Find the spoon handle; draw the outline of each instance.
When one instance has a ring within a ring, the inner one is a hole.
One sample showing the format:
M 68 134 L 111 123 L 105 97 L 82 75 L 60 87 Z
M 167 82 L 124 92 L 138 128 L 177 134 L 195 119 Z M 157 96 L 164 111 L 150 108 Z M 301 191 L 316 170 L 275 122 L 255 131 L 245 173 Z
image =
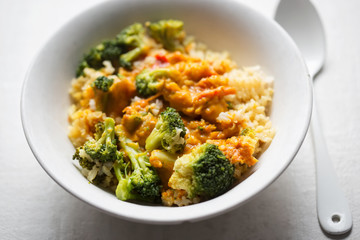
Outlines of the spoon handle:
M 321 125 L 318 117 L 315 100 L 313 106 L 313 112 L 311 124 L 311 129 L 315 151 L 317 178 L 317 209 L 319 222 L 323 230 L 331 234 L 342 234 L 348 232 L 352 227 L 352 218 L 348 202 L 343 193 L 337 180 L 336 173 L 329 155 L 323 134 L 321 129 Z

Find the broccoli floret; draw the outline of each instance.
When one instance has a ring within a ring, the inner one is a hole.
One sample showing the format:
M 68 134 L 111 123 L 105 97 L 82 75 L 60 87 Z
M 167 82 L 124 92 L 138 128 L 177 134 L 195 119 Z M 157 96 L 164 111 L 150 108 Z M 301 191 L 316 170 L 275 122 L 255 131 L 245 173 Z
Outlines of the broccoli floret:
M 99 122 L 95 124 L 95 126 L 94 139 L 97 139 L 101 138 L 101 137 L 103 133 L 105 128 L 104 123 L 105 122 Z
M 86 60 L 82 60 L 78 66 L 76 72 L 76 77 L 78 77 L 82 75 L 83 75 L 84 72 L 82 71 L 86 68 L 89 68 L 90 67 L 88 63 L 87 64 Z
M 184 150 L 185 144 L 185 138 L 186 130 L 183 122 L 178 112 L 173 108 L 168 107 L 166 110 L 161 113 L 159 118 L 153 130 L 146 140 L 145 148 L 149 151 L 162 147 L 167 151 L 171 153 L 178 153 Z
M 133 189 L 131 182 L 131 173 L 130 169 L 129 164 L 124 162 L 123 155 L 122 157 L 114 162 L 113 167 L 115 175 L 118 180 L 118 184 L 116 189 L 115 191 L 116 197 L 120 200 L 125 201 L 133 199 L 137 199 L 138 197 L 136 194 L 132 193 Z
M 128 70 L 131 70 L 132 68 L 132 62 L 139 58 L 142 55 L 143 51 L 141 48 L 136 48 L 130 51 L 125 54 L 122 54 L 120 58 L 120 66 Z
M 115 39 L 113 40 L 108 40 L 103 42 L 102 44 L 103 48 L 101 54 L 102 60 L 109 60 L 111 61 L 113 66 L 118 64 L 115 63 L 118 62 L 119 57 L 121 54 L 123 50 L 122 49 L 119 42 Z
M 93 48 L 91 48 L 89 52 L 84 55 L 83 59 L 78 67 L 76 74 L 77 77 L 83 74 L 83 72 L 84 68 L 88 67 L 96 69 L 99 69 L 103 67 L 103 61 L 107 60 L 111 61 L 113 66 L 118 66 L 119 58 L 122 52 L 122 49 L 120 43 L 116 40 L 107 40 Z
M 127 53 L 123 53 L 120 57 L 120 66 L 121 66 L 127 69 L 131 69 L 132 67 L 132 62 L 138 59 L 145 51 L 146 45 L 144 41 L 145 37 L 145 30 L 141 23 L 135 23 L 127 27 L 120 32 L 117 37 L 117 40 L 122 47 L 125 51 L 123 51 Z
M 83 59 L 78 67 L 76 74 L 77 77 L 83 74 L 83 70 L 88 67 L 89 68 L 91 68 L 98 69 L 102 67 L 102 63 L 101 50 L 97 49 L 97 47 L 89 49 L 89 52 L 84 55 Z
M 120 157 L 120 153 L 117 149 L 114 126 L 115 126 L 115 121 L 111 118 L 106 118 L 104 122 L 104 130 L 100 138 L 96 139 L 92 139 L 86 142 L 83 147 L 87 155 L 93 159 L 102 162 L 114 161 Z M 94 136 L 99 136 L 98 134 Z
M 142 152 L 139 148 L 138 144 L 133 142 L 125 136 L 124 132 L 120 129 L 117 129 L 118 138 L 119 138 L 121 147 L 130 160 L 132 168 L 132 172 L 129 179 L 131 185 L 126 189 L 130 189 L 132 199 L 136 199 L 143 200 L 151 202 L 155 202 L 160 200 L 160 195 L 161 185 L 160 179 L 156 171 L 150 164 L 146 152 Z
M 175 189 L 182 189 L 186 191 L 190 199 L 191 199 L 197 196 L 207 199 L 215 197 L 223 193 L 229 189 L 233 183 L 234 179 L 234 167 L 221 151 L 219 150 L 217 146 L 213 144 L 205 143 L 196 148 L 190 153 L 184 155 L 176 160 L 174 167 L 174 171 L 169 181 L 169 186 Z
M 94 162 L 97 161 L 93 159 L 88 155 L 86 154 L 84 149 L 82 146 L 77 148 L 75 153 L 73 156 L 73 160 L 78 160 L 81 167 L 84 169 L 92 170 L 96 163 Z M 102 173 L 97 173 L 97 175 L 90 181 L 95 185 L 99 185 L 105 180 L 106 176 L 106 174 Z
M 94 88 L 98 89 L 104 92 L 108 92 L 110 87 L 111 87 L 114 81 L 114 80 L 105 76 L 100 76 L 93 82 L 91 86 Z
M 73 156 L 73 160 L 78 160 L 81 167 L 85 169 L 91 170 L 95 164 L 95 163 L 91 158 L 87 158 L 83 153 L 84 153 L 83 147 L 79 147 L 78 149 L 77 147 L 75 154 Z
M 100 185 L 106 178 L 106 174 L 98 174 L 91 182 L 95 185 Z
M 94 139 L 87 141 L 84 145 L 77 148 L 75 153 L 73 156 L 73 160 L 78 160 L 81 167 L 89 170 L 93 169 L 95 164 L 101 164 L 107 162 L 114 162 L 123 159 L 123 154 L 117 150 L 115 135 L 114 131 L 115 121 L 111 118 L 106 118 L 104 122 L 100 122 L 95 125 Z M 100 173 L 90 182 L 96 185 L 100 184 L 106 178 L 106 174 Z
M 136 89 L 140 97 L 149 97 L 159 92 L 164 84 L 164 82 L 159 79 L 166 77 L 170 77 L 172 73 L 172 70 L 164 68 L 153 69 L 155 70 L 146 69 L 144 70 L 136 76 Z
M 182 43 L 185 37 L 185 33 L 183 29 L 183 22 L 178 20 L 160 20 L 160 21 L 153 23 L 149 24 L 148 26 L 150 34 L 151 38 L 152 37 L 158 42 L 162 44 L 164 48 L 170 51 L 177 51 L 175 50 L 183 51 L 184 49 Z
M 114 79 L 106 77 L 107 76 L 99 76 L 91 85 L 91 86 L 94 90 L 94 96 L 96 107 L 96 109 L 102 111 L 106 112 L 108 102 L 110 93 L 110 89 L 114 82 Z

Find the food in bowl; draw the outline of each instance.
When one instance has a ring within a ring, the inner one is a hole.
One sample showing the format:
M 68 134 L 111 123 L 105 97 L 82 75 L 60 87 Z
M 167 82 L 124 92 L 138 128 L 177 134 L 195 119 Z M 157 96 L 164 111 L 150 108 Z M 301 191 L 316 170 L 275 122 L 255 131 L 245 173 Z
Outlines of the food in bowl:
M 76 150 L 73 159 L 78 160 L 82 173 L 91 183 L 113 191 L 118 199 L 126 201 L 134 200 L 157 203 L 169 206 L 183 206 L 200 202 L 219 196 L 241 181 L 241 176 L 258 161 L 257 158 L 266 150 L 275 135 L 268 114 L 273 94 L 272 79 L 264 75 L 259 66 L 239 68 L 226 52 L 214 52 L 207 49 L 204 44 L 196 42 L 193 37 L 186 36 L 182 22 L 177 20 L 162 20 L 157 22 L 141 24 L 135 23 L 125 28 L 113 39 L 104 41 L 86 53 L 77 70 L 76 78 L 72 80 L 70 92 L 73 102 L 69 112 L 69 137 Z

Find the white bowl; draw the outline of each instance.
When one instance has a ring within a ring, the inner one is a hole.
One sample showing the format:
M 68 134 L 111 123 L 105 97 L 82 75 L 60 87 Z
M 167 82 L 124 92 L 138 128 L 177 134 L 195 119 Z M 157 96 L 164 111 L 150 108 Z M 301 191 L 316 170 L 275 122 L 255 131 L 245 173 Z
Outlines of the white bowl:
M 309 125 L 312 106 L 312 87 L 305 65 L 295 44 L 282 28 L 271 19 L 267 18 L 235 1 L 144 1 L 123 0 L 123 1 L 104 2 L 84 12 L 67 23 L 49 40 L 36 57 L 28 72 L 23 87 L 21 106 L 21 113 L 24 131 L 29 144 L 36 158 L 47 173 L 66 190 L 78 198 L 103 211 L 122 218 L 136 221 L 156 223 L 175 223 L 204 219 L 230 210 L 248 201 L 272 183 L 286 168 L 295 156 L 303 141 Z M 267 151 L 260 157 L 260 161 L 245 180 L 226 193 L 214 199 L 202 203 L 184 207 L 170 207 L 141 205 L 117 200 L 114 194 L 103 190 L 89 183 L 74 165 L 72 158 L 74 148 L 67 137 L 68 126 L 67 113 L 70 102 L 68 91 L 79 60 L 84 52 L 104 39 L 112 38 L 124 27 L 135 22 L 153 21 L 168 18 L 184 20 L 186 32 L 208 45 L 211 50 L 227 50 L 239 66 L 260 65 L 267 74 L 274 77 L 274 93 L 271 116 L 276 135 Z

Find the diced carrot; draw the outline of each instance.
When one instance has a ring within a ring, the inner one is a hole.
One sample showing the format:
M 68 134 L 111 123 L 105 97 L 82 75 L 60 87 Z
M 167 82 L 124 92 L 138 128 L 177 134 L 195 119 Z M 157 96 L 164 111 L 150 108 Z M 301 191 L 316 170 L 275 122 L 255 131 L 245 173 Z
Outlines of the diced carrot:
M 156 60 L 157 60 L 163 63 L 168 63 L 169 61 L 165 55 L 161 54 L 156 54 L 155 56 Z

